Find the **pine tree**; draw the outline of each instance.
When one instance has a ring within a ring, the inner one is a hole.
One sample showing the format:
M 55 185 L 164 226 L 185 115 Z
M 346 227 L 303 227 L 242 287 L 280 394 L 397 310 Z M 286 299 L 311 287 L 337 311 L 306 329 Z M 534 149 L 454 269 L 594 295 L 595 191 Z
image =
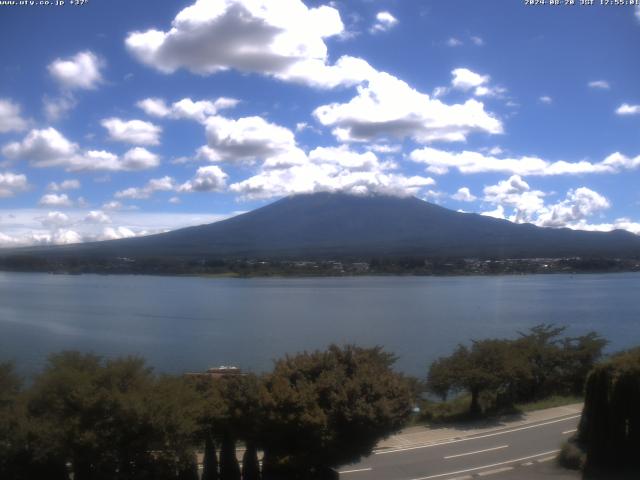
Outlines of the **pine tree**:
M 259 465 L 256 446 L 253 442 L 249 442 L 247 446 L 246 450 L 243 456 L 242 465 L 242 480 L 259 480 L 260 476 Z

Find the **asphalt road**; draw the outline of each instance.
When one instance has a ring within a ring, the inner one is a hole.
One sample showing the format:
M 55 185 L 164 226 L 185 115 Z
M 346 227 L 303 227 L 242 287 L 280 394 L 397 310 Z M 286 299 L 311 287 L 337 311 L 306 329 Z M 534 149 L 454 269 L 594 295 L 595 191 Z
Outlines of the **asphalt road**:
M 345 480 L 429 480 L 434 479 L 445 480 L 496 476 L 496 480 L 510 478 L 525 478 L 515 473 L 527 467 L 533 473 L 540 465 L 552 462 L 565 439 L 575 431 L 580 415 L 570 415 L 535 423 L 464 437 L 460 437 L 437 443 L 378 451 L 356 464 L 340 468 L 340 479 Z

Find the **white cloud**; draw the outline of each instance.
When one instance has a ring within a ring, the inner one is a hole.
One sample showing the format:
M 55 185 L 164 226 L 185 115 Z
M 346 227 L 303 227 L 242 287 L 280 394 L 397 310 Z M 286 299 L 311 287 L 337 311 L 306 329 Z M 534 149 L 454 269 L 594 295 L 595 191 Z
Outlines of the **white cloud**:
M 635 11 L 635 15 L 639 22 L 640 20 L 640 6 L 636 6 Z
M 504 87 L 489 85 L 490 75 L 482 75 L 465 68 L 457 68 L 452 71 L 452 80 L 451 87 L 465 92 L 470 91 L 477 97 L 499 97 L 507 91 Z M 442 96 L 448 93 L 451 89 L 444 87 L 439 87 L 434 90 L 434 96 Z
M 498 205 L 495 210 L 484 211 L 480 213 L 482 216 L 486 216 L 501 219 L 505 219 L 505 213 L 504 208 L 502 205 Z
M 106 224 L 111 223 L 111 219 L 108 215 L 103 212 L 99 210 L 95 210 L 90 212 L 84 217 L 83 221 L 86 223 L 99 224 Z
M 91 150 L 84 151 L 75 143 L 69 141 L 56 129 L 50 127 L 42 130 L 31 130 L 21 142 L 13 142 L 6 145 L 2 148 L 2 154 L 9 159 L 27 161 L 34 167 L 62 167 L 69 171 L 81 171 L 104 170 L 110 171 L 139 170 L 156 167 L 159 163 L 159 158 L 154 154 L 141 147 L 131 149 L 121 158 L 111 152 Z
M 65 210 L 65 213 L 55 211 L 43 217 L 42 210 L 34 209 L 14 209 L 8 210 L 0 210 L 0 221 L 2 232 L 0 236 L 0 246 L 18 246 L 54 244 L 115 239 L 153 234 L 190 226 L 215 222 L 229 217 L 231 215 L 165 212 L 149 212 L 121 210 L 114 210 L 109 213 L 110 224 L 103 223 L 108 219 L 98 212 L 93 214 L 87 210 Z
M 452 47 L 458 47 L 463 45 L 463 42 L 459 39 L 454 37 L 450 37 L 446 42 L 447 46 Z
M 158 166 L 160 162 L 157 155 L 141 147 L 136 147 L 127 151 L 120 162 L 120 165 L 123 170 L 141 170 L 153 168 Z
M 128 188 L 124 190 L 116 192 L 114 196 L 117 198 L 138 199 L 149 199 L 155 192 L 162 191 L 170 191 L 175 190 L 176 186 L 173 177 L 165 176 L 157 179 L 151 179 L 144 187 L 138 188 Z
M 4 146 L 2 150 L 3 154 L 10 159 L 28 160 L 36 166 L 54 166 L 78 154 L 78 146 L 70 142 L 56 130 L 52 128 L 40 130 L 33 130 L 24 138 L 22 142 L 14 142 Z
M 0 133 L 6 133 L 14 131 L 21 131 L 27 129 L 28 122 L 21 117 L 21 108 L 19 104 L 15 103 L 9 99 L 4 99 L 0 98 Z
M 494 156 L 472 151 L 453 152 L 445 151 L 429 147 L 415 150 L 408 156 L 412 161 L 426 164 L 429 172 L 436 174 L 445 174 L 453 167 L 463 174 L 473 174 L 491 172 L 497 172 L 528 176 L 532 175 L 540 176 L 617 173 L 626 170 L 631 170 L 640 167 L 640 155 L 633 158 L 628 157 L 617 152 L 610 155 L 600 162 L 594 163 L 586 161 L 571 162 L 561 161 L 550 162 L 534 156 L 498 158 Z
M 220 97 L 214 101 L 206 100 L 194 101 L 189 98 L 184 98 L 168 106 L 163 99 L 157 98 L 148 98 L 140 101 L 135 104 L 149 115 L 161 118 L 186 119 L 190 119 L 204 124 L 207 117 L 215 115 L 221 110 L 235 107 L 240 102 L 234 98 Z
M 553 101 L 552 97 L 545 95 L 539 97 L 539 100 L 541 103 L 549 105 L 549 104 L 553 103 Z
M 69 190 L 79 189 L 81 187 L 81 183 L 76 179 L 68 179 L 59 183 L 53 182 L 50 183 L 47 188 L 48 190 L 56 192 L 60 191 Z
M 535 223 L 540 226 L 553 227 L 574 227 L 579 222 L 585 221 L 589 217 L 597 213 L 610 208 L 611 204 L 605 197 L 598 193 L 585 187 L 580 187 L 567 193 L 566 198 L 560 202 L 549 206 L 539 212 Z
M 309 193 L 322 191 L 335 192 L 343 192 L 362 195 L 371 194 L 408 195 L 417 194 L 422 188 L 435 184 L 434 179 L 418 176 L 409 177 L 389 172 L 396 166 L 393 162 L 381 162 L 372 151 L 362 153 L 354 152 L 344 145 L 339 147 L 319 147 L 313 150 L 307 155 L 300 151 L 300 155 L 293 161 L 288 157 L 278 157 L 267 159 L 257 174 L 245 180 L 231 184 L 230 190 L 241 195 L 244 199 L 268 198 L 300 193 Z
M 476 201 L 477 197 L 473 195 L 468 187 L 462 187 L 458 189 L 456 193 L 451 196 L 452 199 L 463 202 L 471 202 Z
M 121 202 L 117 201 L 109 201 L 102 205 L 102 209 L 107 210 L 122 210 L 125 208 L 123 204 Z
M 589 228 L 589 218 L 610 208 L 611 204 L 604 196 L 586 187 L 581 187 L 569 190 L 564 199 L 552 204 L 545 204 L 546 193 L 538 190 L 532 190 L 528 184 L 520 176 L 515 175 L 494 185 L 485 187 L 483 201 L 495 205 L 496 209 L 481 214 L 506 219 L 518 223 L 531 223 L 543 227 L 586 229 L 593 230 L 597 228 Z M 606 229 L 602 226 L 601 230 L 611 230 L 612 228 Z
M 62 118 L 71 110 L 77 106 L 77 102 L 72 94 L 67 94 L 57 97 L 53 97 L 43 96 L 43 107 L 45 115 L 48 121 L 54 122 Z
M 55 229 L 70 225 L 72 223 L 68 215 L 58 211 L 51 211 L 53 212 L 48 212 L 47 216 L 41 218 L 40 220 L 43 226 Z
M 197 192 L 218 192 L 223 191 L 226 187 L 226 181 L 229 176 L 217 166 L 205 166 L 197 169 L 196 174 L 192 179 L 184 183 L 178 187 L 178 191 L 186 193 Z
M 478 36 L 471 36 L 471 41 L 477 46 L 482 46 L 485 44 L 484 39 Z
M 12 197 L 18 193 L 26 191 L 29 186 L 27 181 L 27 177 L 23 174 L 16 174 L 9 172 L 0 173 L 0 198 Z
M 161 127 L 145 121 L 139 120 L 130 120 L 126 121 L 118 118 L 113 117 L 101 120 L 101 125 L 109 132 L 109 138 L 113 140 L 136 145 L 157 145 L 161 142 L 159 138 L 162 131 Z
M 208 146 L 199 150 L 199 156 L 211 161 L 249 162 L 274 156 L 279 154 L 295 152 L 296 148 L 295 136 L 289 129 L 269 122 L 258 116 L 240 118 L 236 120 L 226 118 L 219 116 L 208 117 L 206 124 L 206 131 Z
M 621 115 L 639 115 L 640 113 L 640 105 L 632 105 L 625 103 L 621 104 L 616 110 L 616 114 Z
M 142 32 L 131 32 L 126 39 L 126 47 L 133 56 L 143 63 L 165 73 L 172 73 L 182 67 L 196 74 L 207 75 L 230 69 L 260 73 L 288 81 L 295 81 L 319 87 L 331 88 L 338 85 L 358 83 L 352 79 L 354 62 L 348 59 L 343 59 L 334 65 L 327 65 L 328 54 L 325 39 L 343 34 L 345 29 L 337 9 L 327 6 L 308 8 L 301 0 L 227 0 L 223 2 L 212 0 L 197 0 L 194 4 L 180 11 L 167 31 L 152 29 Z
M 341 142 L 354 141 L 370 141 L 382 138 L 392 138 L 399 139 L 410 137 L 418 143 L 429 143 L 435 141 L 464 141 L 471 132 L 480 131 L 492 134 L 503 133 L 502 122 L 484 110 L 484 105 L 476 100 L 469 100 L 462 104 L 448 105 L 419 92 L 400 79 L 383 72 L 376 72 L 369 80 L 367 85 L 362 85 L 357 88 L 357 95 L 347 103 L 334 103 L 318 107 L 313 114 L 322 125 L 335 127 L 333 133 Z
M 386 11 L 381 11 L 376 14 L 376 21 L 373 25 L 370 30 L 371 33 L 384 32 L 389 30 L 397 25 L 398 21 L 390 12 Z
M 593 89 L 608 90 L 610 89 L 610 85 L 608 81 L 604 80 L 594 80 L 596 81 L 591 81 L 588 83 L 588 87 Z
M 452 82 L 452 87 L 465 91 L 487 84 L 491 78 L 487 75 L 481 75 L 466 68 L 456 68 L 451 73 L 453 77 Z
M 73 206 L 73 202 L 68 196 L 67 194 L 46 194 L 41 197 L 39 204 L 40 206 L 63 207 L 69 207 Z
M 544 206 L 544 201 L 545 193 L 538 190 L 531 190 L 529 185 L 518 175 L 513 175 L 509 179 L 501 181 L 496 185 L 485 187 L 483 191 L 484 195 L 483 201 L 502 207 L 509 207 L 513 209 L 513 213 L 509 220 L 516 222 L 531 222 Z M 497 217 L 497 211 L 496 214 L 491 216 Z
M 66 59 L 57 59 L 48 66 L 48 70 L 51 76 L 64 88 L 69 90 L 80 89 L 95 89 L 102 81 L 102 75 L 100 71 L 105 63 L 90 51 L 84 51 Z
M 143 110 L 146 114 L 152 116 L 162 118 L 166 117 L 170 115 L 171 111 L 170 107 L 168 107 L 164 99 L 153 97 L 141 100 L 136 103 L 136 106 Z

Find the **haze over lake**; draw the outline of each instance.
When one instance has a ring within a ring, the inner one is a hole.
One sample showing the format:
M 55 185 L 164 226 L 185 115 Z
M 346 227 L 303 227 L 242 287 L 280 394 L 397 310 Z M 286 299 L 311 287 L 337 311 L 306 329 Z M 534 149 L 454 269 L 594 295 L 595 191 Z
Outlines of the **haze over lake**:
M 397 367 L 407 373 L 424 376 L 428 363 L 470 338 L 508 337 L 542 322 L 567 325 L 569 335 L 580 335 L 594 329 L 610 341 L 609 351 L 630 347 L 640 339 L 640 303 L 637 298 L 640 274 L 563 275 L 538 275 L 482 277 L 375 277 L 226 279 L 222 278 L 24 274 L 0 272 L 0 360 L 15 359 L 19 372 L 28 375 L 40 369 L 49 353 L 67 349 L 90 351 L 106 356 L 142 354 L 156 370 L 177 373 L 230 363 L 255 372 L 269 369 L 274 358 L 306 349 L 322 348 L 332 342 L 370 346 L 379 344 L 400 356 Z

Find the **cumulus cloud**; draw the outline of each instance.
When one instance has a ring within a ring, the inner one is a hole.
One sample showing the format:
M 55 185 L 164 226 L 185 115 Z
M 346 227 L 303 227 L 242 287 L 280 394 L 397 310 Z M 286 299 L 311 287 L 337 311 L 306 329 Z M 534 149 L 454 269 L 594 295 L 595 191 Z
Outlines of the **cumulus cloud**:
M 83 89 L 94 89 L 103 81 L 100 69 L 104 66 L 104 62 L 100 59 L 91 51 L 83 51 L 69 58 L 65 59 L 58 58 L 48 65 L 48 70 L 51 76 L 64 88 L 68 90 Z
M 29 187 L 26 175 L 22 174 L 16 174 L 9 172 L 0 173 L 0 198 L 12 197 L 18 193 L 26 191 Z
M 446 45 L 450 47 L 458 47 L 463 45 L 464 43 L 459 39 L 455 37 L 451 37 L 446 41 Z
M 39 201 L 39 206 L 58 207 L 69 207 L 73 206 L 73 201 L 69 198 L 67 194 L 44 194 Z
M 77 102 L 73 95 L 68 94 L 56 97 L 43 96 L 43 107 L 45 115 L 48 121 L 54 122 L 66 116 L 68 112 L 76 107 Z
M 474 45 L 479 46 L 483 46 L 485 43 L 483 38 L 478 36 L 471 36 L 470 38 Z
M 491 78 L 487 75 L 481 75 L 465 68 L 457 68 L 452 71 L 452 87 L 465 91 L 487 84 Z
M 159 138 L 162 131 L 161 127 L 157 126 L 152 123 L 140 120 L 130 120 L 126 121 L 118 118 L 113 117 L 101 120 L 101 125 L 109 132 L 109 138 L 116 141 L 138 145 L 157 145 L 161 142 Z
M 95 224 L 106 224 L 111 223 L 111 219 L 108 215 L 103 212 L 99 210 L 95 210 L 90 212 L 84 217 L 83 221 L 86 223 Z
M 214 222 L 228 217 L 231 215 L 177 213 L 173 212 L 145 212 L 126 210 L 114 210 L 108 215 L 98 210 L 90 211 L 80 209 L 65 210 L 65 214 L 55 210 L 44 215 L 40 209 L 18 209 L 0 210 L 0 221 L 3 229 L 0 235 L 0 246 L 16 246 L 58 244 L 117 239 L 159 233 L 184 227 Z
M 245 180 L 231 184 L 230 190 L 241 195 L 244 199 L 268 198 L 294 194 L 325 191 L 332 192 L 342 192 L 362 195 L 371 194 L 410 195 L 418 193 L 422 188 L 435 184 L 434 179 L 417 176 L 406 176 L 390 172 L 395 165 L 390 162 L 381 162 L 372 151 L 362 153 L 354 152 L 344 145 L 340 147 L 319 147 L 304 155 L 297 157 L 295 162 L 288 162 L 286 158 L 281 161 L 266 160 L 257 174 Z
M 640 113 L 640 105 L 632 105 L 625 103 L 621 104 L 616 110 L 616 114 L 621 116 L 628 115 L 639 115 Z
M 54 192 L 69 190 L 80 189 L 81 185 L 80 181 L 76 179 L 68 179 L 58 183 L 54 182 L 49 183 L 47 189 Z
M 332 65 L 327 64 L 328 53 L 324 39 L 344 34 L 344 26 L 337 9 L 327 6 L 308 8 L 301 0 L 227 0 L 223 2 L 212 0 L 197 0 L 195 3 L 179 12 L 168 31 L 155 29 L 132 32 L 126 38 L 126 47 L 136 59 L 164 73 L 172 73 L 182 68 L 197 74 L 207 75 L 230 69 L 260 73 L 288 81 L 295 81 L 319 87 L 331 88 L 340 85 L 357 83 L 358 79 L 354 79 L 354 62 L 347 58 Z
M 595 163 L 584 161 L 573 162 L 561 161 L 551 162 L 534 156 L 530 156 L 498 158 L 492 155 L 469 151 L 455 152 L 446 151 L 428 147 L 412 151 L 409 157 L 412 161 L 427 164 L 427 171 L 436 174 L 445 174 L 453 167 L 463 174 L 472 174 L 492 172 L 507 173 L 526 176 L 541 176 L 615 173 L 640 167 L 640 155 L 633 158 L 628 157 L 618 152 L 611 154 L 602 161 Z
M 274 156 L 279 154 L 288 153 L 296 150 L 295 136 L 292 131 L 284 127 L 268 122 L 262 118 L 256 116 L 240 118 L 236 120 L 226 118 L 219 116 L 213 116 L 206 119 L 206 134 L 208 143 L 207 147 L 199 151 L 200 156 L 210 161 L 249 162 Z
M 0 133 L 6 133 L 14 131 L 21 131 L 27 129 L 28 122 L 22 118 L 20 105 L 8 99 L 4 98 L 5 99 L 0 98 Z
M 59 228 L 70 225 L 72 223 L 68 215 L 58 211 L 51 211 L 53 212 L 48 212 L 48 214 L 40 220 L 43 226 L 50 228 Z
M 593 89 L 608 90 L 610 89 L 610 85 L 608 81 L 604 80 L 594 80 L 596 81 L 591 81 L 588 83 L 588 87 Z
M 485 187 L 483 191 L 484 195 L 484 201 L 502 207 L 508 207 L 513 209 L 513 213 L 509 219 L 515 222 L 532 222 L 536 216 L 544 206 L 544 201 L 545 193 L 538 190 L 531 190 L 529 184 L 522 179 L 519 175 L 513 175 L 509 179 L 501 181 L 496 185 Z
M 549 105 L 549 104 L 553 103 L 553 98 L 547 95 L 544 95 L 539 97 L 539 100 L 541 103 Z
M 137 147 L 127 151 L 123 157 L 119 162 L 120 169 L 125 170 L 143 170 L 153 168 L 159 165 L 159 157 L 155 154 L 141 147 Z
M 385 138 L 401 139 L 409 136 L 418 143 L 429 143 L 435 141 L 464 141 L 471 132 L 479 131 L 494 134 L 503 133 L 502 123 L 497 118 L 486 112 L 482 103 L 472 99 L 462 104 L 449 105 L 415 90 L 402 80 L 383 72 L 375 72 L 366 84 L 357 87 L 357 95 L 347 103 L 334 103 L 318 107 L 313 114 L 322 125 L 334 127 L 333 133 L 341 142 L 370 141 Z
M 21 142 L 13 142 L 6 145 L 2 148 L 3 155 L 9 159 L 27 161 L 34 167 L 62 167 L 70 171 L 83 171 L 100 170 L 113 171 L 140 170 L 156 167 L 159 163 L 159 157 L 140 146 L 129 150 L 121 157 L 107 151 L 83 150 L 77 144 L 70 141 L 54 128 L 50 127 L 42 130 L 32 129 Z
M 206 100 L 195 101 L 189 98 L 184 98 L 168 106 L 163 99 L 157 98 L 145 98 L 135 104 L 149 115 L 160 118 L 189 119 L 204 123 L 207 117 L 215 115 L 221 110 L 234 107 L 240 102 L 234 98 L 220 97 L 214 101 Z
M 559 227 L 573 226 L 597 213 L 610 208 L 611 204 L 605 197 L 598 193 L 585 187 L 570 190 L 567 194 L 565 199 L 555 204 L 550 205 L 540 211 L 536 220 L 536 224 L 540 226 Z
M 477 197 L 473 195 L 468 187 L 460 187 L 456 192 L 456 193 L 451 196 L 452 199 L 463 202 L 471 202 L 476 201 Z
M 376 14 L 376 21 L 373 25 L 370 30 L 371 33 L 384 32 L 389 30 L 397 25 L 398 21 L 390 12 L 386 11 L 381 11 Z
M 173 191 L 176 187 L 175 182 L 173 178 L 168 176 L 161 177 L 163 178 L 152 179 L 143 187 L 138 188 L 132 187 L 115 193 L 115 197 L 121 199 L 149 199 L 155 192 L 162 191 Z
M 569 190 L 563 199 L 555 203 L 548 204 L 544 201 L 548 195 L 539 190 L 534 190 L 517 174 L 497 184 L 485 187 L 483 201 L 494 205 L 496 209 L 482 214 L 505 219 L 518 223 L 532 223 L 538 226 L 545 227 L 583 229 L 596 229 L 588 227 L 590 218 L 610 208 L 610 201 L 599 193 L 586 187 L 581 187 Z
M 228 175 L 217 166 L 207 166 L 198 168 L 194 177 L 190 180 L 184 183 L 177 188 L 178 192 L 186 193 L 199 192 L 218 192 L 223 191 L 226 187 L 226 182 Z

